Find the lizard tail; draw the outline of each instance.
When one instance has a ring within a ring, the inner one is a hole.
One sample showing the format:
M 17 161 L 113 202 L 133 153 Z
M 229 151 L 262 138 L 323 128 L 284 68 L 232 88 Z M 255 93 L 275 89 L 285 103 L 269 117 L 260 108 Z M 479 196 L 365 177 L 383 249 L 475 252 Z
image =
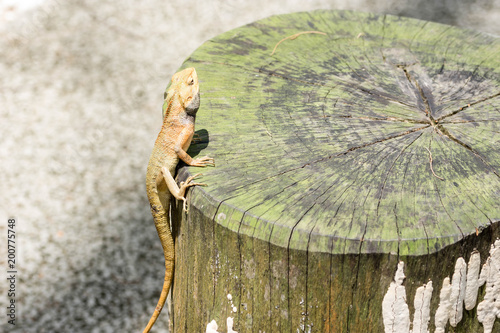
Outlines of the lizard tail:
M 170 230 L 170 226 L 167 215 L 168 214 L 158 200 L 157 204 L 152 204 L 151 209 L 157 231 L 163 248 L 165 260 L 165 276 L 162 291 L 156 307 L 143 333 L 148 333 L 156 321 L 164 305 L 169 292 L 172 280 L 174 267 L 174 253 L 175 249 L 172 235 Z

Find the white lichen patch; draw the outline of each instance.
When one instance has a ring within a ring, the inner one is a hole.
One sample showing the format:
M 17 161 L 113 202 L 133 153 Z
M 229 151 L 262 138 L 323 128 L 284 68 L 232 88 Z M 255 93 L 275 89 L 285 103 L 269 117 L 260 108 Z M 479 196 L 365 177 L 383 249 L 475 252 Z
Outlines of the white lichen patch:
M 237 312 L 237 308 L 238 307 L 234 306 L 232 299 L 232 295 L 230 294 L 229 294 L 228 293 L 227 298 L 230 302 L 230 305 L 233 312 L 235 313 Z
M 464 308 L 469 311 L 475 308 L 480 287 L 486 283 L 486 289 L 484 300 L 477 305 L 477 319 L 483 325 L 484 333 L 491 333 L 496 319 L 500 317 L 500 240 L 497 240 L 491 247 L 489 256 L 480 271 L 481 258 L 479 252 L 475 250 L 471 253 L 468 265 L 461 256 L 457 260 L 451 282 L 449 277 L 444 278 L 440 294 L 440 302 L 434 316 L 435 329 L 434 333 L 446 333 L 445 329 L 449 320 L 451 327 L 455 327 L 462 321 Z M 382 303 L 383 320 L 386 333 L 429 333 L 428 326 L 431 317 L 430 306 L 433 289 L 431 281 L 417 289 L 414 301 L 415 310 L 412 328 L 410 332 L 409 312 L 406 300 L 406 292 L 403 283 L 405 276 L 403 271 L 404 263 L 400 261 L 394 280 L 390 285 Z
M 465 298 L 464 302 L 466 310 L 472 310 L 476 305 L 477 298 L 478 294 L 478 290 L 480 286 L 479 283 L 480 263 L 480 253 L 477 251 L 473 251 L 471 255 L 468 263 L 467 272 L 467 278 Z
M 207 323 L 206 332 L 207 333 L 220 333 L 216 330 L 218 330 L 218 326 L 215 320 L 212 320 L 208 325 Z M 227 333 L 237 333 L 239 332 L 233 330 L 234 321 L 232 317 L 228 317 L 226 321 L 227 325 Z M 226 297 L 230 303 L 231 309 L 235 314 L 237 312 L 237 308 L 233 303 L 233 298 L 232 296 L 229 292 Z
M 215 320 L 212 320 L 208 325 L 207 323 L 206 332 L 207 333 L 220 333 L 217 331 L 218 327 L 218 326 Z
M 226 215 L 223 213 L 219 213 L 217 216 L 217 222 L 219 223 L 223 222 L 226 218 Z
M 494 245 L 491 246 L 490 255 L 483 267 L 481 271 L 479 285 L 486 283 L 486 293 L 483 301 L 478 304 L 477 313 L 478 322 L 482 323 L 484 329 L 484 333 L 491 333 L 496 318 L 500 318 L 500 240 L 497 240 Z
M 409 333 L 410 321 L 409 309 L 406 301 L 406 291 L 404 286 L 402 285 L 405 278 L 404 271 L 404 262 L 399 262 L 398 265 L 394 280 L 390 285 L 382 303 L 383 319 L 385 329 L 385 333 Z
M 232 317 L 228 317 L 227 320 L 227 333 L 239 333 L 235 331 L 233 329 L 233 319 Z
M 471 255 L 469 262 L 472 268 L 468 271 L 468 266 L 463 258 L 459 257 L 456 262 L 454 272 L 451 283 L 448 277 L 444 279 L 440 295 L 440 303 L 435 316 L 436 333 L 444 333 L 446 325 L 449 320 L 451 326 L 455 328 L 462 319 L 463 315 L 464 303 L 468 306 L 474 307 L 477 299 L 477 294 L 479 286 L 478 281 L 478 267 L 480 263 L 480 259 L 479 252 L 474 251 Z
M 466 277 L 467 265 L 464 259 L 461 257 L 457 259 L 454 273 L 452 279 L 450 300 L 452 307 L 450 311 L 449 317 L 450 325 L 455 328 L 461 320 L 463 316 L 463 305 L 465 297 L 466 285 Z
M 452 290 L 449 277 L 445 277 L 442 288 L 440 292 L 440 302 L 437 310 L 435 316 L 435 324 L 436 328 L 435 333 L 444 333 L 446 325 L 447 324 L 452 307 L 452 302 L 451 304 L 450 298 Z
M 204 333 L 219 333 L 218 330 L 218 326 L 215 320 L 212 320 L 208 325 L 207 323 L 206 332 Z M 227 324 L 227 333 L 238 333 L 238 332 L 233 330 L 233 323 L 234 325 L 233 319 L 232 317 L 228 317 L 226 322 Z
M 428 326 L 430 319 L 430 303 L 432 295 L 433 289 L 431 280 L 428 283 L 422 286 L 417 289 L 414 301 L 414 305 L 415 311 L 414 316 L 412 333 L 428 333 Z

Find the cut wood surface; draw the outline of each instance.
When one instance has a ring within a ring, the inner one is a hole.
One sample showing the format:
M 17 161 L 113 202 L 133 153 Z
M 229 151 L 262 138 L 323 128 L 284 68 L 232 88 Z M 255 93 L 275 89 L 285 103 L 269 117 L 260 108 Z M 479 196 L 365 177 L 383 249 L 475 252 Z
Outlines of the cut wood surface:
M 215 317 L 223 328 L 227 317 L 235 317 L 235 331 L 299 331 L 363 332 L 383 332 L 381 302 L 401 259 L 406 261 L 405 273 L 416 278 L 406 289 L 412 301 L 416 288 L 432 278 L 435 288 L 431 312 L 437 308 L 442 279 L 452 274 L 456 259 L 478 249 L 485 261 L 490 246 L 499 235 L 500 207 L 500 38 L 482 33 L 409 18 L 344 11 L 319 11 L 271 17 L 217 36 L 197 49 L 182 67 L 195 67 L 200 78 L 201 104 L 197 120 L 199 142 L 191 147 L 190 153 L 215 157 L 215 169 L 182 168 L 180 176 L 202 172 L 207 187 L 190 189 L 190 214 L 177 214 L 175 229 L 177 256 L 174 289 L 174 326 L 182 332 L 195 317 L 203 327 Z M 479 327 L 472 314 L 464 320 L 467 329 Z M 226 295 L 230 293 L 237 312 L 233 312 Z

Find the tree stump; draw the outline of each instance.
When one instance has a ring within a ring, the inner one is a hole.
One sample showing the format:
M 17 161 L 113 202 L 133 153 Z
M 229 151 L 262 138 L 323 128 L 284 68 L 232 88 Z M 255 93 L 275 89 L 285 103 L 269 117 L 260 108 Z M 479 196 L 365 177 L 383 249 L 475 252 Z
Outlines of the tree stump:
M 215 157 L 216 168 L 180 168 L 179 179 L 201 171 L 208 186 L 189 189 L 189 214 L 181 213 L 182 205 L 174 207 L 173 228 L 176 244 L 176 256 L 172 316 L 174 332 L 203 332 L 213 319 L 224 333 L 234 321 L 233 330 L 245 332 L 468 332 L 500 332 L 494 305 L 500 294 L 500 243 L 494 243 L 500 235 L 500 38 L 483 33 L 415 19 L 346 11 L 315 11 L 270 17 L 217 36 L 197 49 L 182 66 L 197 68 L 202 96 L 197 122 L 198 142 L 190 147 L 190 154 Z

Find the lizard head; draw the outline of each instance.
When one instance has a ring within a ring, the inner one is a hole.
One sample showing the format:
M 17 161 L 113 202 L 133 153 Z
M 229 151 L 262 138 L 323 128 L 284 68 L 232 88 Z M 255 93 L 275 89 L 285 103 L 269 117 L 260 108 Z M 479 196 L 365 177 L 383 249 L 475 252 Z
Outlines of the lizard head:
M 195 68 L 187 68 L 173 75 L 171 84 L 165 96 L 166 102 L 170 100 L 176 93 L 178 98 L 178 99 L 182 106 L 190 116 L 195 116 L 198 109 L 200 105 L 199 88 L 199 84 L 197 74 Z

